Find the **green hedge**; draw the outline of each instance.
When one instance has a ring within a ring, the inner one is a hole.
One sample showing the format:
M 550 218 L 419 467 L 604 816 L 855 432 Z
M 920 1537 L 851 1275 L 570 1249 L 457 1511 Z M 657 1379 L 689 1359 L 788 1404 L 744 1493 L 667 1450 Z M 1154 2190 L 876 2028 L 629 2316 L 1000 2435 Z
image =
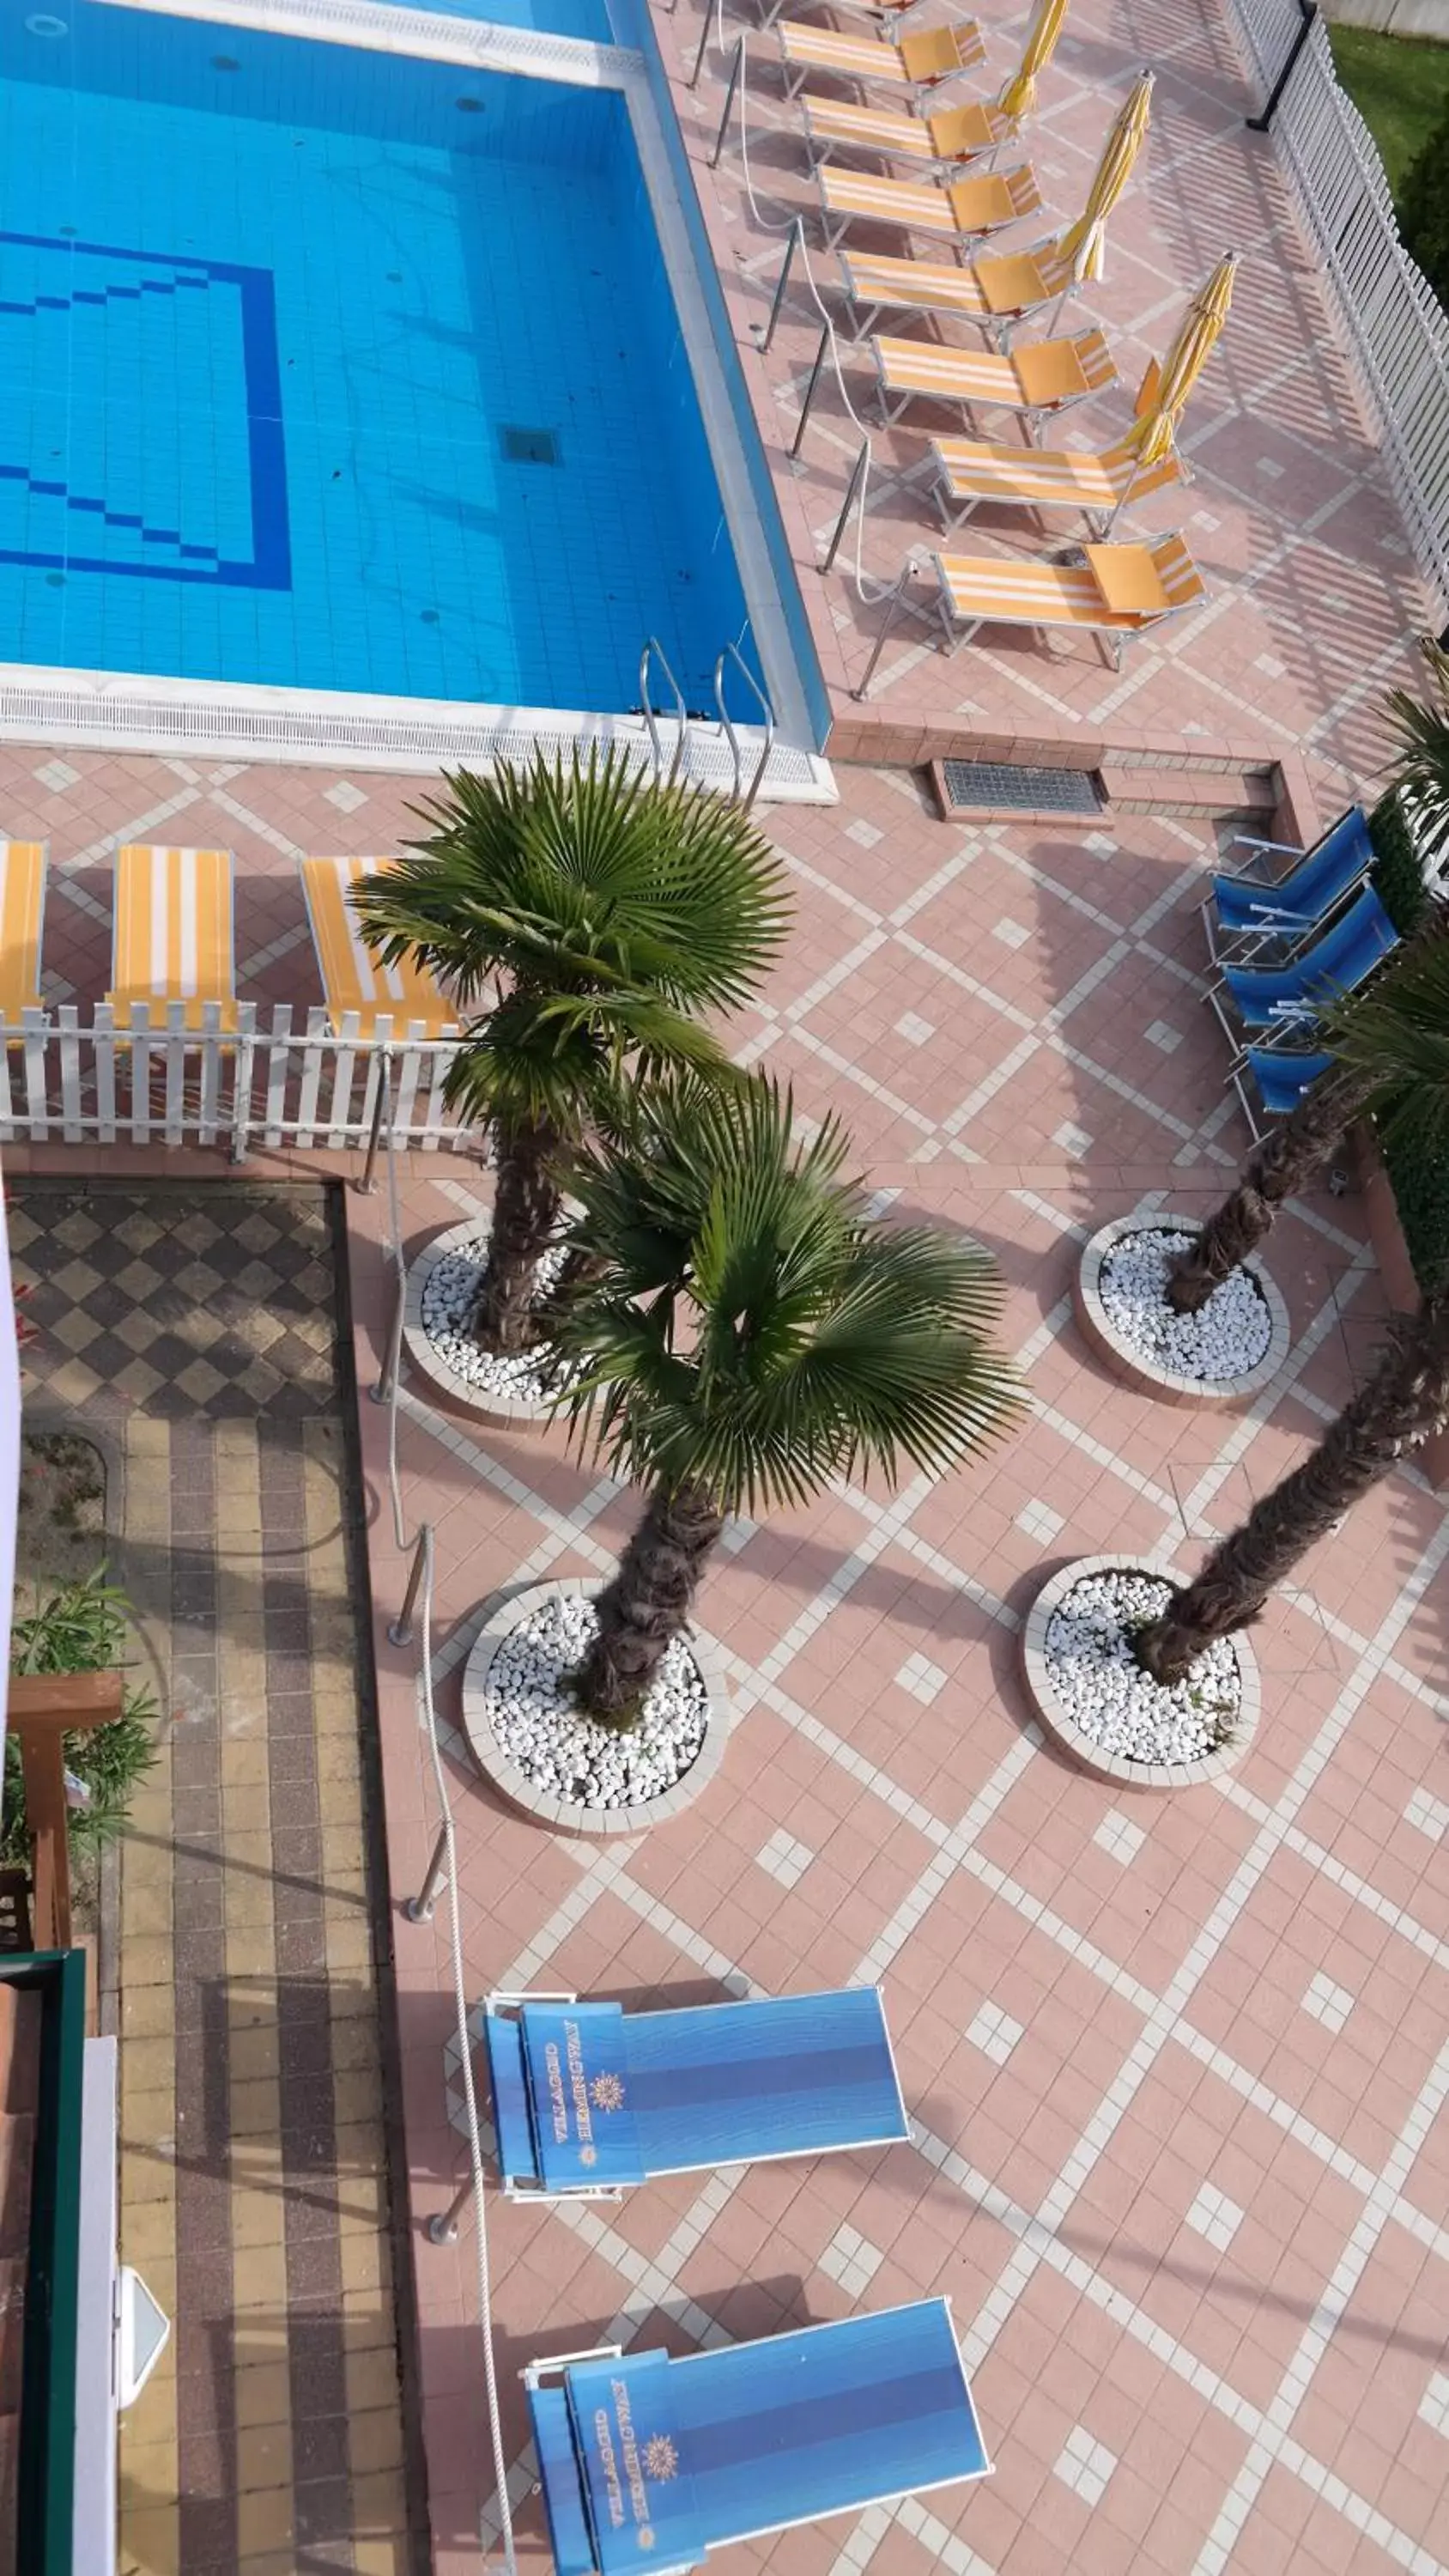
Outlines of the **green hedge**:
M 1449 1153 L 1429 1149 L 1409 1135 L 1385 1143 L 1384 1160 L 1418 1286 L 1427 1293 L 1449 1273 Z M 1381 801 L 1368 820 L 1376 857 L 1372 881 L 1401 936 L 1409 937 L 1419 924 L 1426 901 L 1421 869 L 1410 832 L 1392 792 Z

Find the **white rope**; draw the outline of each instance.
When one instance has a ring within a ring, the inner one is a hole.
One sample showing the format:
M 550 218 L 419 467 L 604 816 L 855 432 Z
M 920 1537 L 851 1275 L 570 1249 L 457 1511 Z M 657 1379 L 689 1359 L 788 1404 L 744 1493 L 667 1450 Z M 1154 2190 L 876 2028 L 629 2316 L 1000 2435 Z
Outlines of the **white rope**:
M 450 1961 L 470 2165 L 480 2329 L 483 2348 L 485 2389 L 506 2576 L 516 2576 L 516 2559 L 497 2377 L 485 2174 L 469 2026 L 454 1818 L 439 1740 L 432 1684 L 432 1621 L 435 1580 L 435 1544 L 432 1526 L 422 1523 L 416 1540 L 422 1551 L 422 1576 L 419 1594 L 419 1680 L 431 1764 L 437 1795 L 446 1865 Z M 405 1295 L 406 1277 L 393 1126 L 390 1050 L 384 1050 L 380 1074 L 384 1087 L 384 1135 L 390 1226 L 399 1302 Z M 388 1479 L 396 1544 L 405 1553 L 408 1542 L 398 1463 L 399 1369 L 393 1366 L 388 1397 Z
M 843 374 L 839 339 L 811 268 L 802 215 L 794 213 L 783 223 L 764 214 L 753 184 L 749 161 L 748 132 L 747 43 L 744 29 L 735 40 L 739 59 L 737 90 L 741 177 L 750 212 L 759 229 L 777 234 L 793 232 L 808 293 L 823 327 L 835 379 L 844 410 L 863 441 L 860 486 L 856 499 L 855 545 L 851 578 L 860 604 L 870 607 L 898 598 L 914 566 L 914 556 L 909 556 L 900 579 L 894 582 L 878 582 L 865 576 L 863 558 L 866 505 L 874 457 L 872 436 L 852 403 Z M 723 0 L 714 0 L 715 48 L 723 49 Z

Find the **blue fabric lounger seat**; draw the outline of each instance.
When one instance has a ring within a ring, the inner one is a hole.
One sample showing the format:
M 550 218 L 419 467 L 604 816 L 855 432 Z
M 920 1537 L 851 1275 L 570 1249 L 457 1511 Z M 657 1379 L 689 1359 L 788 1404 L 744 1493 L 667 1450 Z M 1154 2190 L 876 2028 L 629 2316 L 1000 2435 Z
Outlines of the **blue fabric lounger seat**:
M 1288 1115 L 1297 1105 L 1306 1089 L 1333 1065 L 1334 1057 L 1326 1051 L 1302 1052 L 1249 1045 L 1245 1051 L 1243 1061 L 1230 1076 L 1255 1142 L 1260 1142 L 1269 1120 Z M 1257 1102 L 1248 1088 L 1249 1079 L 1256 1088 Z
M 483 2023 L 504 2188 L 548 2195 L 625 2188 L 657 2176 L 734 2163 L 901 2142 L 910 2135 L 878 1990 L 856 1990 L 628 2014 L 618 2005 L 553 1998 L 490 1998 Z
M 592 2355 L 533 2365 L 525 2377 L 557 2576 L 656 2576 L 700 2566 L 708 2551 L 820 2518 L 983 2476 L 990 2470 L 946 2299 L 935 2299 L 678 2359 L 661 2352 Z
M 1233 1045 L 1240 1044 L 1240 1029 L 1254 1034 L 1281 1033 L 1295 1022 L 1310 1026 L 1316 1009 L 1355 989 L 1398 944 L 1398 935 L 1374 889 L 1367 885 L 1323 935 L 1292 961 L 1269 966 L 1224 964 L 1220 982 L 1209 989 L 1207 997 Z
M 1300 854 L 1286 873 L 1272 882 L 1233 872 L 1215 871 L 1210 894 L 1201 907 L 1210 959 L 1217 964 L 1224 955 L 1258 956 L 1267 948 L 1284 957 L 1295 954 L 1369 876 L 1375 856 L 1363 810 L 1355 806 L 1342 816 L 1309 852 Z

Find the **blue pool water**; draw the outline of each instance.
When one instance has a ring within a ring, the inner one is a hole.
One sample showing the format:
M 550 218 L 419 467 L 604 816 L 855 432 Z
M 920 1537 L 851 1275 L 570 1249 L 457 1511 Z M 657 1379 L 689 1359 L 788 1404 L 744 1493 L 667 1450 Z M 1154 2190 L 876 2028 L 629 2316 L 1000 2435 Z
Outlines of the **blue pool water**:
M 65 38 L 35 38 L 7 5 L 0 47 L 0 660 L 297 686 L 601 709 L 633 705 L 643 636 L 659 635 L 693 703 L 703 703 L 715 654 L 745 620 L 739 579 L 622 97 L 64 0 Z

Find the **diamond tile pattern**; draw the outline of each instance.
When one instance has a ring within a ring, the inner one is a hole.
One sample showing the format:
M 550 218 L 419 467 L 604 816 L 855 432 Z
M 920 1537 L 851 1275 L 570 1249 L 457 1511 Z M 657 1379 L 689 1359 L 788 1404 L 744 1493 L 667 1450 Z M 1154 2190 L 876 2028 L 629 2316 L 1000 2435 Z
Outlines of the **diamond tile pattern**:
M 276 1419 L 298 1420 L 331 1410 L 337 1399 L 329 1294 L 330 1224 L 321 1192 L 256 1193 L 233 1184 L 205 1193 L 148 1194 L 144 1202 L 103 1186 L 86 1194 L 31 1185 L 10 1206 L 10 1241 L 18 1277 L 34 1281 L 26 1308 L 38 1336 L 26 1353 L 27 1373 L 71 1403 L 102 1396 L 171 1419 L 249 1419 L 262 1410 Z

